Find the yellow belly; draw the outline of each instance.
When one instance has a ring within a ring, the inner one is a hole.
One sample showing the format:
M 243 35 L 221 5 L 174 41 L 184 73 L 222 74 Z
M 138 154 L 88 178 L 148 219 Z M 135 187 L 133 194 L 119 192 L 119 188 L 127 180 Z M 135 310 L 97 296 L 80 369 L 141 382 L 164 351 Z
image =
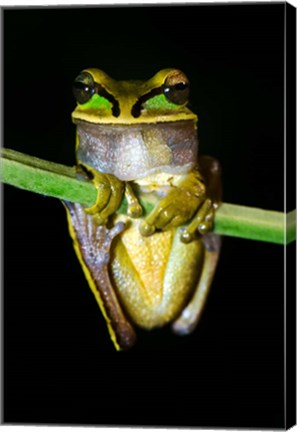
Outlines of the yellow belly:
M 149 237 L 141 237 L 138 228 L 140 221 L 135 219 L 131 224 L 114 242 L 110 270 L 113 285 L 128 316 L 139 326 L 145 328 L 151 328 L 161 326 L 172 320 L 178 316 L 189 299 L 198 282 L 203 261 L 204 249 L 202 242 L 198 239 L 188 244 L 182 243 L 179 238 L 179 232 L 175 229 L 168 231 L 156 233 Z

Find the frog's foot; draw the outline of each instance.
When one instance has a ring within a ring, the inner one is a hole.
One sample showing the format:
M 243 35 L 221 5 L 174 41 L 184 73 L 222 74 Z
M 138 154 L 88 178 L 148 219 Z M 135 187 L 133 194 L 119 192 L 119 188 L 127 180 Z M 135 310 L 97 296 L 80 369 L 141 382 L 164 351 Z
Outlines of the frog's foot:
M 119 207 L 121 203 L 124 191 L 124 183 L 122 182 L 116 177 L 114 175 L 95 172 L 93 180 L 92 180 L 98 192 L 96 202 L 94 206 L 84 209 L 87 214 L 93 215 L 94 222 L 99 225 L 106 225 L 109 216 L 116 212 Z
M 185 228 L 183 230 L 181 234 L 181 241 L 185 243 L 189 243 L 191 241 L 195 238 L 196 232 L 202 235 L 208 233 L 213 228 L 214 216 L 215 212 L 213 203 L 211 199 L 206 199 L 200 207 L 197 212 L 190 224 Z
M 127 212 L 128 216 L 132 217 L 133 218 L 137 218 L 141 216 L 143 211 L 143 210 L 133 190 L 131 185 L 127 182 L 125 185 L 125 195 L 127 200 L 128 206 Z
M 209 292 L 218 262 L 221 245 L 221 237 L 213 233 L 209 233 L 202 238 L 205 248 L 204 262 L 202 272 L 196 289 L 191 300 L 183 310 L 180 316 L 172 323 L 172 330 L 177 334 L 182 335 L 186 335 L 192 332 L 196 327 L 199 321 L 203 311 Z
M 80 204 L 64 201 L 67 210 L 71 236 L 74 242 L 75 251 L 79 259 L 90 287 L 106 320 L 112 341 L 117 349 L 127 349 L 133 345 L 136 339 L 136 335 L 132 325 L 126 316 L 119 301 L 110 279 L 109 266 L 111 259 L 110 255 L 112 243 L 116 237 L 122 233 L 126 225 L 122 222 L 118 222 L 110 229 L 105 226 L 99 226 L 95 223 L 92 215 L 86 214 L 84 207 Z
M 152 235 L 156 229 L 163 230 L 167 230 L 184 224 L 192 218 L 201 200 L 201 197 L 187 189 L 175 188 L 164 198 L 160 202 L 152 211 L 142 223 L 139 228 L 141 235 L 146 236 Z

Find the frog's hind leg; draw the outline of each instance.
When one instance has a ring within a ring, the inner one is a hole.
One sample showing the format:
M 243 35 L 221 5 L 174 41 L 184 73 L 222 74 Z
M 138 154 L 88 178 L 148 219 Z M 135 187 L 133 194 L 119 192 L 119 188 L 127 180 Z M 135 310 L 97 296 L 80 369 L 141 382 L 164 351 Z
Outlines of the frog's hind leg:
M 135 343 L 136 335 L 132 326 L 126 317 L 118 300 L 110 280 L 108 268 L 110 260 L 110 249 L 113 239 L 122 232 L 124 228 L 124 224 L 120 222 L 110 229 L 103 225 L 99 226 L 95 223 L 93 217 L 86 213 L 82 205 L 64 201 L 67 212 L 70 234 L 73 240 L 75 251 L 80 262 L 87 280 L 106 321 L 110 335 L 116 349 L 128 349 Z
M 190 301 L 184 309 L 179 317 L 173 322 L 172 327 L 174 332 L 180 335 L 185 335 L 190 333 L 194 330 L 198 323 L 204 308 L 218 262 L 221 245 L 221 237 L 212 233 L 210 233 L 202 237 L 205 248 L 204 261 L 201 275 L 196 289 Z

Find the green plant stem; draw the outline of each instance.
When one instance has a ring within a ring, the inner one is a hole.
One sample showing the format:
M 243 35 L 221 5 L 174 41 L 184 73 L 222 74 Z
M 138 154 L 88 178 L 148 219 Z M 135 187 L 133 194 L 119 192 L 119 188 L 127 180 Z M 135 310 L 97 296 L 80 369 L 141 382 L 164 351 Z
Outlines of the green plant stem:
M 97 192 L 92 183 L 77 179 L 75 175 L 75 168 L 68 167 L 36 158 L 12 150 L 5 149 L 1 150 L 1 171 L 0 178 L 2 182 L 25 190 L 61 199 L 79 203 L 88 206 L 92 206 L 96 200 Z M 280 244 L 288 244 L 296 239 L 296 210 L 287 214 L 279 212 L 223 203 L 216 213 L 214 232 L 219 234 Z M 150 202 L 141 202 L 147 213 L 153 206 Z M 124 200 L 118 212 L 125 213 L 128 204 Z

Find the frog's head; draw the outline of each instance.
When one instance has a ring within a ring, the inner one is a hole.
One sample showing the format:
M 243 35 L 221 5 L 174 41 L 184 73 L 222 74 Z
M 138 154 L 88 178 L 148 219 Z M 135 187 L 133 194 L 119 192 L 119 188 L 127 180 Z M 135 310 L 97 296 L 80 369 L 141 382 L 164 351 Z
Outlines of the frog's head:
M 72 115 L 74 121 L 77 119 L 99 124 L 118 124 L 127 125 L 143 123 L 149 123 L 168 122 L 184 120 L 195 120 L 198 118 L 187 107 L 189 96 L 189 81 L 185 74 L 179 70 L 175 69 L 165 69 L 160 71 L 150 79 L 146 81 L 116 81 L 99 69 L 86 69 L 79 74 L 74 83 L 73 91 L 78 104 Z
M 189 82 L 184 73 L 176 69 L 163 69 L 147 81 L 116 81 L 99 69 L 84 69 L 76 79 L 74 85 L 74 95 L 77 101 L 77 106 L 72 114 L 73 121 L 77 126 L 77 157 L 80 162 L 99 171 L 113 174 L 122 180 L 131 180 L 143 177 L 156 172 L 185 173 L 196 164 L 198 144 L 196 129 L 197 117 L 187 106 L 189 95 Z

